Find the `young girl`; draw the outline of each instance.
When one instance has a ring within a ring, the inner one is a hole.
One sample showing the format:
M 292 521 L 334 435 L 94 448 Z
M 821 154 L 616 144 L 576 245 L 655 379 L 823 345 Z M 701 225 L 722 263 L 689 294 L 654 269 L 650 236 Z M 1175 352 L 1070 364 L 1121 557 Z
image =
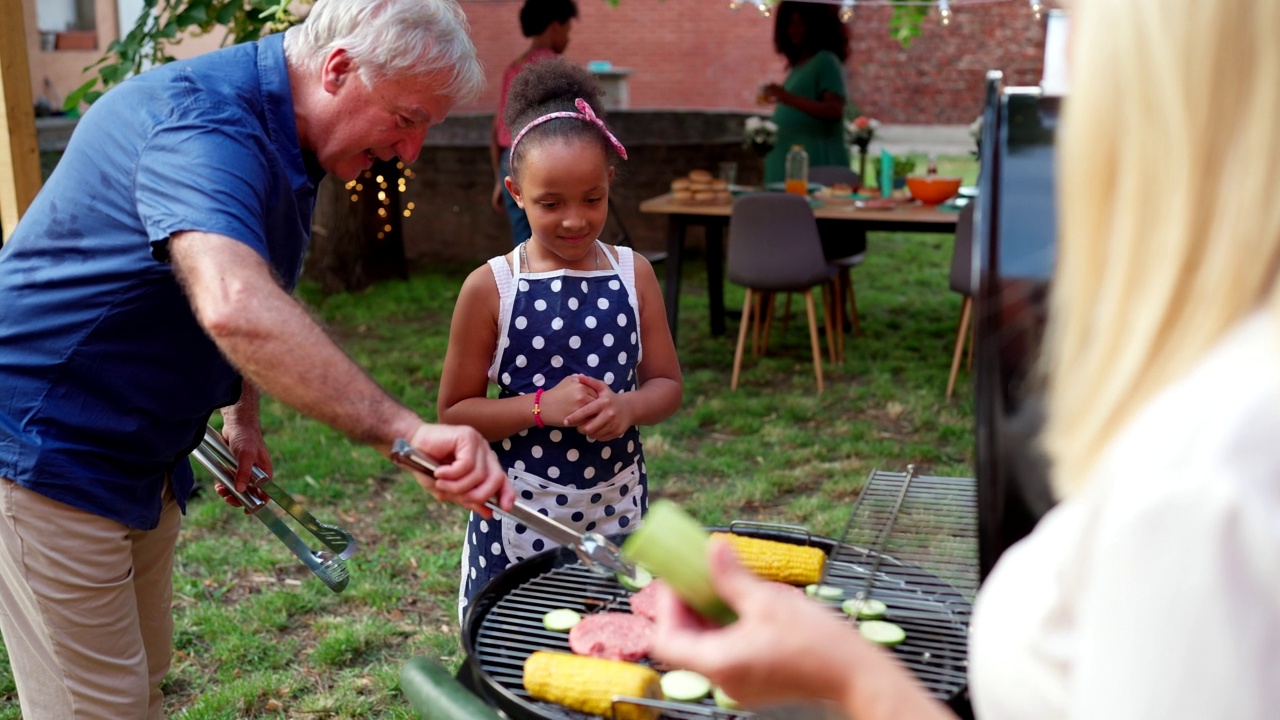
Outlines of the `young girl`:
M 515 130 L 506 186 L 531 221 L 532 239 L 472 272 L 463 285 L 454 314 L 438 399 L 441 421 L 473 426 L 489 439 L 514 484 L 518 500 L 581 532 L 627 533 L 635 529 L 646 507 L 646 473 L 637 425 L 660 422 L 678 410 L 682 396 L 682 378 L 655 273 L 647 261 L 627 248 L 606 245 L 596 239 L 605 222 L 614 163 L 627 157 L 625 149 L 597 116 L 600 90 L 592 74 L 558 57 L 529 66 L 514 79 L 507 100 L 506 121 Z M 460 611 L 483 585 L 507 566 L 552 546 L 550 541 L 522 525 L 472 514 L 464 546 Z M 486 396 L 490 380 L 500 388 L 497 399 Z

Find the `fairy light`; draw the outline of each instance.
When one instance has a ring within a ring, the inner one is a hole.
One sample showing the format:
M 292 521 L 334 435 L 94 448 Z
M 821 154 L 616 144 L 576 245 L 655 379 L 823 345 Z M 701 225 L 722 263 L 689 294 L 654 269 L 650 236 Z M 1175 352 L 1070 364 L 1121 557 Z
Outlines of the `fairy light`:
M 729 9 L 732 11 L 738 11 L 740 8 L 742 3 L 738 0 L 730 0 L 729 5 Z
M 856 0 L 843 0 L 839 16 L 841 22 L 848 23 L 853 19 L 854 13 L 854 5 L 856 4 Z
M 390 188 L 394 185 L 395 192 L 399 195 L 407 194 L 409 180 L 416 178 L 416 174 L 402 162 L 397 162 L 395 166 L 399 176 L 393 177 L 380 174 L 375 176 L 369 171 L 364 171 L 359 178 L 346 182 L 344 188 L 350 193 L 350 202 L 355 203 L 363 201 L 376 203 L 376 216 L 381 220 L 388 221 L 392 215 L 390 208 L 393 201 L 399 199 L 391 194 Z M 405 219 L 411 217 L 416 204 L 409 201 L 400 212 Z M 378 239 L 383 239 L 393 232 L 393 226 L 387 223 L 377 234 Z M 366 184 L 366 180 L 373 197 L 366 197 L 364 192 Z
M 1042 19 L 1044 7 L 1040 0 L 1030 0 L 1030 5 L 1033 16 L 1038 21 Z
M 937 0 L 937 6 L 940 21 L 943 26 L 948 26 L 951 22 L 953 13 L 951 9 L 949 0 Z
M 762 16 L 766 18 L 771 17 L 771 12 L 769 6 L 766 2 L 758 2 L 757 8 Z

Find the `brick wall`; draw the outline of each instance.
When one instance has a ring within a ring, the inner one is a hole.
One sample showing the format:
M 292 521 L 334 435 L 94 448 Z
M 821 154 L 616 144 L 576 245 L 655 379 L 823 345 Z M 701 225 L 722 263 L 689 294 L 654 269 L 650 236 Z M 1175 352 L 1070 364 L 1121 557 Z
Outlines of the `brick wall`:
M 784 78 L 786 66 L 772 48 L 772 22 L 749 6 L 730 12 L 727 0 L 620 0 L 616 8 L 603 0 L 578 0 L 580 14 L 566 56 L 580 63 L 601 59 L 634 71 L 628 82 L 632 109 L 720 109 L 756 112 L 755 95 L 759 83 Z M 851 25 L 852 55 L 848 64 L 851 97 L 864 111 L 886 123 L 969 123 L 980 111 L 984 75 L 988 69 L 1003 69 L 1007 84 L 1033 84 L 1040 80 L 1044 26 L 1034 21 L 1025 2 L 1013 0 L 998 4 L 956 7 L 953 23 L 943 28 L 931 14 L 920 36 L 905 49 L 888 35 L 888 8 L 859 8 Z M 458 110 L 492 112 L 497 106 L 498 83 L 503 67 L 528 46 L 518 27 L 519 0 L 464 1 L 479 54 L 494 81 L 476 103 Z

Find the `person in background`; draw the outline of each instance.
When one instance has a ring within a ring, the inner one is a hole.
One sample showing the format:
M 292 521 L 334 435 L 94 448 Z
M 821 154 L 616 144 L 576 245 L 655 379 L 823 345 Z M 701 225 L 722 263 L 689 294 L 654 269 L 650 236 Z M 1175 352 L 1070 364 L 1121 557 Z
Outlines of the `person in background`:
M 236 486 L 248 491 L 250 466 L 272 470 L 258 415 L 260 391 L 387 454 L 398 437 L 443 463 L 435 479 L 419 476 L 417 481 L 440 498 L 479 510 L 490 497 L 509 507 L 514 498 L 496 457 L 475 429 L 427 423 L 372 381 L 291 297 L 308 243 L 317 185 L 325 173 L 352 180 L 377 158 L 415 160 L 427 129 L 480 90 L 484 81 L 462 11 L 453 0 L 318 0 L 304 22 L 282 34 L 154 68 L 109 90 L 85 113 L 56 169 L 0 252 L 0 535 L 0 622 L 24 717 L 35 720 L 160 718 L 163 712 L 162 682 L 172 661 L 174 548 L 194 477 L 187 454 L 200 444 L 212 411 L 221 408 L 223 433 L 239 464 Z
M 1270 0 L 1078 0 L 1071 4 L 1070 91 L 1059 132 L 1059 249 L 1052 289 L 1046 350 L 1047 423 L 1043 438 L 1059 502 L 1026 537 L 1002 556 L 978 593 L 970 636 L 969 674 L 972 703 L 978 720 L 1097 718 L 1263 720 L 1280 709 L 1280 424 L 1280 214 L 1273 196 L 1280 185 L 1280 42 L 1280 5 Z M 662 597 L 652 656 L 705 674 L 748 703 L 765 704 L 789 697 L 827 698 L 860 720 L 946 717 L 890 654 L 865 643 L 853 629 L 803 599 L 792 599 L 738 570 L 722 546 L 712 553 L 716 587 L 742 618 L 725 629 L 707 628 L 668 594 Z
M 769 83 L 762 90 L 763 100 L 777 104 L 772 119 L 778 128 L 776 144 L 765 159 L 765 182 L 785 181 L 785 158 L 792 145 L 802 145 L 809 156 L 809 166 L 851 166 L 843 123 L 847 94 L 843 64 L 849 56 L 849 41 L 846 25 L 839 20 L 839 5 L 791 0 L 780 3 L 775 11 L 774 44 L 778 53 L 785 57 L 789 73 L 783 84 Z
M 437 402 L 441 421 L 474 426 L 491 442 L 523 502 L 580 532 L 620 533 L 634 530 L 647 507 L 645 465 L 638 426 L 657 423 L 675 413 L 682 399 L 682 377 L 655 272 L 644 256 L 597 240 L 608 214 L 608 200 L 615 164 L 627 158 L 625 150 L 599 117 L 601 91 L 594 75 L 563 58 L 530 65 L 512 83 L 505 120 L 516 129 L 506 187 L 530 217 L 532 239 L 472 272 L 463 285 L 455 308 Z M 553 545 L 521 524 L 471 515 L 463 554 L 460 611 L 485 583 L 510 565 Z M 487 396 L 490 381 L 499 387 L 498 398 Z
M 523 68 L 535 62 L 561 55 L 568 46 L 572 22 L 579 15 L 574 0 L 525 0 L 520 12 L 520 25 L 524 37 L 530 38 L 530 44 L 524 53 L 510 63 L 503 72 L 499 102 L 490 139 L 490 156 L 495 178 L 491 201 L 495 211 L 506 213 L 511 226 L 513 245 L 517 246 L 530 237 L 530 224 L 525 211 L 521 209 L 505 187 L 505 179 L 510 175 L 509 154 L 512 143 L 512 133 L 504 118 L 508 93 L 512 81 Z

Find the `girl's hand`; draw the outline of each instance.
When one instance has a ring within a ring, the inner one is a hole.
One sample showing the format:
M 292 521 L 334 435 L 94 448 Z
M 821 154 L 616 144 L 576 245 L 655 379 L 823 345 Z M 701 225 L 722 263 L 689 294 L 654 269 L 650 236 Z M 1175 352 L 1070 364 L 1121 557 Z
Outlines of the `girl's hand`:
M 563 379 L 554 387 L 544 391 L 540 404 L 542 417 L 544 424 L 562 427 L 574 427 L 577 423 L 569 420 L 583 408 L 598 398 L 595 389 L 578 382 L 579 375 L 570 375 Z
M 579 373 L 576 380 L 583 386 L 591 389 L 597 396 L 595 400 L 583 407 L 566 418 L 566 424 L 578 427 L 578 431 L 595 441 L 606 441 L 621 437 L 634 423 L 627 405 L 618 394 L 613 392 L 609 385 L 598 379 Z
M 762 94 L 767 102 L 776 103 L 789 104 L 788 100 L 790 93 L 783 88 L 783 86 L 777 83 L 769 83 L 764 86 Z

